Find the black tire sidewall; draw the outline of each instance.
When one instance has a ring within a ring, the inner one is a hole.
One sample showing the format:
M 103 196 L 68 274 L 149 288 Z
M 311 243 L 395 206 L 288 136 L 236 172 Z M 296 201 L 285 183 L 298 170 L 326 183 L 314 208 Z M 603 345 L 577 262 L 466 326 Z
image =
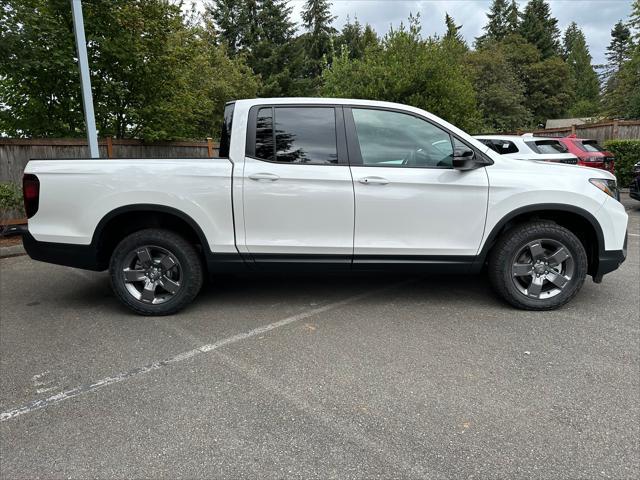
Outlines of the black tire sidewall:
M 506 233 L 498 242 L 491 253 L 489 270 L 491 282 L 494 288 L 503 298 L 516 307 L 532 310 L 548 310 L 560 307 L 565 304 L 575 296 L 583 285 L 587 273 L 588 265 L 587 256 L 584 247 L 580 241 L 572 232 L 561 226 L 550 222 L 531 222 L 514 228 Z M 528 297 L 518 290 L 512 279 L 511 268 L 515 255 L 525 246 L 534 240 L 551 239 L 559 242 L 568 249 L 574 260 L 575 271 L 568 285 L 556 296 L 546 299 L 536 299 Z
M 111 284 L 115 294 L 124 305 L 135 312 L 142 315 L 169 315 L 182 309 L 194 299 L 202 286 L 203 276 L 202 263 L 194 247 L 182 237 L 168 230 L 156 229 L 148 229 L 133 233 L 122 240 L 115 248 L 110 261 L 110 274 Z M 163 303 L 154 305 L 141 302 L 132 296 L 125 286 L 123 270 L 125 257 L 132 251 L 144 245 L 156 245 L 165 249 L 173 254 L 179 260 L 182 271 L 182 285 L 178 293 L 171 299 Z

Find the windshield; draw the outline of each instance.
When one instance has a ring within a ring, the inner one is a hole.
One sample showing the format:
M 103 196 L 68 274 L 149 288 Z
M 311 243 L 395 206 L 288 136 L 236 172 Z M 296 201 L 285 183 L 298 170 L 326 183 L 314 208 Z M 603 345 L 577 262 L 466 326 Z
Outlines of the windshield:
M 576 141 L 574 142 L 577 147 L 586 152 L 602 152 L 605 150 L 597 144 L 597 141 L 593 140 L 587 140 L 583 141 Z

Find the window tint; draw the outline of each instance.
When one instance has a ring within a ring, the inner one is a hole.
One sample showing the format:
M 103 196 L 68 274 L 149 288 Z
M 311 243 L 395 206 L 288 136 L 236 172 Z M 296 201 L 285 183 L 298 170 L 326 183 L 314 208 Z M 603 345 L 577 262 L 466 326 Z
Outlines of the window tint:
M 256 121 L 256 135 L 255 156 L 260 159 L 285 163 L 324 164 L 338 164 L 335 111 L 334 107 L 265 107 L 258 110 Z
M 219 150 L 219 157 L 225 158 L 229 158 L 230 140 L 232 125 L 233 114 L 235 106 L 235 103 L 229 103 L 225 105 L 224 114 L 224 118 L 221 130 Z
M 540 140 L 536 141 L 532 141 L 524 142 L 531 147 L 534 152 L 541 154 L 567 153 L 567 149 L 561 142 L 554 140 Z
M 255 156 L 260 159 L 271 161 L 274 159 L 274 140 L 273 133 L 272 110 L 271 106 L 266 108 L 260 108 L 257 114 L 256 125 L 256 135 Z
M 275 109 L 276 145 L 276 161 L 286 163 L 327 164 L 334 164 L 338 162 L 337 152 L 335 108 L 303 107 L 283 107 Z
M 439 168 L 452 168 L 453 147 L 450 135 L 445 131 L 426 121 L 408 114 L 388 111 L 354 108 L 352 111 L 364 166 L 373 166 Z
M 505 154 L 518 153 L 519 151 L 516 145 L 512 142 L 507 140 L 493 139 L 481 139 L 480 141 L 496 152 L 500 154 Z
M 597 143 L 595 140 L 589 140 L 587 141 L 575 141 L 574 143 L 582 150 L 588 152 L 600 152 L 604 151 Z

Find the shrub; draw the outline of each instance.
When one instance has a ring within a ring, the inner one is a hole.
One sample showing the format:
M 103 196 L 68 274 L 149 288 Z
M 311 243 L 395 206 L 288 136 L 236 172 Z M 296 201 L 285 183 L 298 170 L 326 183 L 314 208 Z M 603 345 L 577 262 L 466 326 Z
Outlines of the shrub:
M 632 173 L 634 164 L 640 161 L 640 140 L 609 140 L 604 143 L 604 148 L 613 153 L 616 159 L 615 168 L 619 186 L 624 187 L 628 187 L 632 180 Z
M 12 183 L 0 183 L 0 218 L 8 218 L 11 216 L 23 216 L 23 201 L 21 188 Z

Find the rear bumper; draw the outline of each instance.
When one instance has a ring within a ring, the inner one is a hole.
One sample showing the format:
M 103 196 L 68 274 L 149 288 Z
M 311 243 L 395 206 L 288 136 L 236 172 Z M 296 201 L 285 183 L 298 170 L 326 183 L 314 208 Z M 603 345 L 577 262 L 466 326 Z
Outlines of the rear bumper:
M 625 260 L 627 256 L 627 241 L 628 237 L 626 234 L 622 250 L 603 251 L 599 254 L 598 265 L 593 277 L 594 282 L 599 283 L 601 282 L 604 275 L 617 269 Z
M 22 237 L 24 247 L 27 253 L 32 259 L 49 263 L 72 267 L 89 270 L 100 271 L 107 269 L 107 265 L 98 259 L 97 250 L 91 245 L 81 245 L 57 243 L 45 242 L 38 241 L 27 231 L 23 232 Z

